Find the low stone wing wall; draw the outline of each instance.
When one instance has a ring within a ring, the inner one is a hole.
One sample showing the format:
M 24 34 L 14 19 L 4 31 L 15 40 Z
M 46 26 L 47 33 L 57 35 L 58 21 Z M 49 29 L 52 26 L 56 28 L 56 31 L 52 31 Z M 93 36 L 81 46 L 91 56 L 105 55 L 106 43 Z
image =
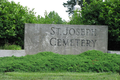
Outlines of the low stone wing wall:
M 4 57 L 13 56 L 19 57 L 24 56 L 26 55 L 25 50 L 0 50 L 0 57 Z M 120 51 L 112 51 L 108 50 L 108 53 L 115 54 L 113 53 L 120 54 Z
M 112 51 L 108 50 L 108 53 L 115 54 L 113 53 L 120 54 L 120 51 Z
M 0 57 L 15 56 L 18 57 L 25 56 L 26 55 L 25 50 L 0 50 Z

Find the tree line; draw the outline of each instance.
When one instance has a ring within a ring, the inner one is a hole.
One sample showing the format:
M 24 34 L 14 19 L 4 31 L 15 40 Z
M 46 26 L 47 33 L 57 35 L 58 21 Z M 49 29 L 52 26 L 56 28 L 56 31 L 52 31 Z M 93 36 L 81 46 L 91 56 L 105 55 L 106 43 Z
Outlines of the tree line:
M 77 1 L 73 0 L 68 0 L 67 3 L 63 3 L 64 8 L 65 7 L 68 7 L 68 14 L 73 14 L 73 16 L 69 19 L 71 20 L 67 22 L 60 17 L 59 14 L 54 11 L 52 11 L 49 13 L 45 12 L 45 16 L 44 17 L 40 16 L 41 15 L 35 16 L 35 14 L 34 9 L 30 10 L 28 7 L 24 7 L 18 3 L 17 4 L 13 1 L 9 2 L 8 0 L 1 0 L 0 3 L 0 40 L 0 45 L 4 45 L 6 43 L 15 44 L 19 45 L 23 47 L 24 45 L 24 24 L 27 23 L 47 24 L 68 24 L 73 25 L 71 24 L 78 25 L 108 25 L 109 30 L 108 31 L 108 49 L 111 50 L 120 50 L 119 48 L 120 42 L 120 0 L 107 0 L 104 2 L 101 0 L 83 0 L 79 1 L 79 4 L 82 8 L 82 10 L 78 12 L 81 14 L 79 14 L 75 11 L 72 10 Z

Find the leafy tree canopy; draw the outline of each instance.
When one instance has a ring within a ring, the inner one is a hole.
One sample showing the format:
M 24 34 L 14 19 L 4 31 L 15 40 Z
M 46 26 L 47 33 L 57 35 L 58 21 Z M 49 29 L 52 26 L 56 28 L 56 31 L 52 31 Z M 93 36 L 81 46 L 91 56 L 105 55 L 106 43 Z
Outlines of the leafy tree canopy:
M 74 10 L 73 12 L 74 7 L 76 4 L 76 0 L 68 0 L 67 3 L 63 3 L 63 6 L 68 8 L 68 10 L 66 12 L 70 13 L 68 14 L 73 14 Z M 90 0 L 77 0 L 79 1 L 78 6 L 79 4 L 82 8 L 83 7 L 83 3 L 84 1 L 88 3 L 88 4 L 92 1 Z
M 40 24 L 63 24 L 62 18 L 59 16 L 57 12 L 53 11 L 52 10 L 49 14 L 47 11 L 45 11 L 44 16 L 45 17 L 43 17 L 39 15 L 37 17 L 37 21 L 36 22 Z
M 35 14 L 34 9 L 30 10 L 29 8 L 25 7 L 24 7 L 18 3 L 17 4 L 13 1 L 9 2 L 8 0 L 0 0 L 0 45 L 4 45 L 6 43 L 14 44 L 12 43 L 19 45 L 23 47 L 24 45 L 24 27 L 25 23 L 31 23 L 46 24 L 62 24 L 62 18 L 54 11 L 53 11 L 48 14 L 47 13 L 46 11 L 45 13 L 45 17 L 41 17 L 39 14 L 36 18 Z
M 59 14 L 54 11 L 52 11 L 48 14 L 48 18 L 52 19 L 53 21 L 53 23 L 60 24 L 62 24 L 63 20 L 62 22 L 62 18 L 58 15 Z

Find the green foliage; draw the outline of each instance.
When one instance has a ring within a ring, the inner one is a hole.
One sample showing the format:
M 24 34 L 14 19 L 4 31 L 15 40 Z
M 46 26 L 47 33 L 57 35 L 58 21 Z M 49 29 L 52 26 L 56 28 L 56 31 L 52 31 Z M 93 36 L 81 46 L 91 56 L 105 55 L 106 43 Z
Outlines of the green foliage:
M 5 45 L 0 47 L 0 49 L 7 50 L 21 50 L 21 46 L 13 44 L 10 44 L 6 43 Z
M 29 12 L 27 7 L 24 7 L 22 6 L 18 3 L 17 5 L 16 3 L 12 1 L 13 2 L 9 2 L 6 0 L 1 0 L 0 3 L 0 7 L 1 5 L 0 10 L 0 43 L 3 44 L 7 42 L 9 43 L 13 43 L 23 46 L 24 36 L 24 23 L 35 23 L 35 20 L 36 18 L 34 14 L 35 14 L 32 9 L 31 12 L 29 9 Z
M 81 15 L 81 16 L 77 14 L 76 13 L 75 11 L 74 15 L 69 23 L 70 24 L 77 24 L 92 25 L 108 25 L 109 29 L 108 34 L 108 49 L 111 50 L 111 49 L 114 50 L 120 50 L 119 48 L 120 46 L 119 47 L 120 43 L 120 13 L 119 15 L 120 11 L 120 0 L 111 0 L 103 2 L 100 0 L 99 1 L 95 0 L 94 1 L 89 4 L 89 6 L 85 1 L 84 6 L 81 12 L 80 11 Z
M 120 55 L 115 54 L 103 53 L 101 51 L 91 50 L 92 51 L 87 51 L 78 55 L 63 55 L 57 54 L 50 52 L 43 52 L 33 55 L 29 55 L 22 57 L 14 57 L 16 56 L 8 57 L 4 57 L 0 58 L 0 72 L 13 72 L 13 71 L 17 72 L 21 71 L 20 72 L 24 71 L 25 72 L 111 72 L 119 72 L 120 62 Z
M 62 24 L 63 23 L 62 18 L 58 15 L 59 14 L 54 11 L 52 11 L 48 14 L 48 18 L 55 24 Z
M 77 0 L 69 0 L 65 3 L 63 3 L 63 6 L 68 8 L 69 9 L 65 12 L 69 12 L 69 14 L 73 14 L 74 8 L 74 7 L 76 4 L 76 2 Z M 83 3 L 84 1 L 88 3 L 88 4 L 93 0 L 78 0 L 79 1 L 79 5 L 82 7 L 83 7 Z
M 46 18 L 44 18 L 39 15 L 37 17 L 37 21 L 36 22 L 40 24 L 63 24 L 62 18 L 59 16 L 57 12 L 53 11 L 52 11 L 48 14 L 46 10 L 44 14 L 45 17 Z

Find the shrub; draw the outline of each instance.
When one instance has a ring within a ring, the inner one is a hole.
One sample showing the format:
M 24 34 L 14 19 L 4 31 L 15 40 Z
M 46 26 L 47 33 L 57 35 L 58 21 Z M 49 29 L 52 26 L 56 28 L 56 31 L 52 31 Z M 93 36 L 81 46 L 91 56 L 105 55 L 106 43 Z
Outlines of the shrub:
M 11 72 L 16 71 L 16 72 L 20 71 L 29 72 L 111 72 L 119 72 L 119 68 L 120 64 L 119 59 L 120 61 L 120 55 L 114 54 L 104 53 L 100 51 L 92 50 L 91 51 L 87 51 L 82 53 L 78 55 L 63 55 L 57 54 L 50 52 L 41 52 L 37 54 L 33 55 L 29 55 L 22 57 L 14 57 L 16 56 L 8 57 L 4 57 L 0 58 L 0 72 Z
M 0 49 L 7 50 L 21 50 L 21 46 L 13 44 L 6 43 L 5 45 L 0 47 Z

